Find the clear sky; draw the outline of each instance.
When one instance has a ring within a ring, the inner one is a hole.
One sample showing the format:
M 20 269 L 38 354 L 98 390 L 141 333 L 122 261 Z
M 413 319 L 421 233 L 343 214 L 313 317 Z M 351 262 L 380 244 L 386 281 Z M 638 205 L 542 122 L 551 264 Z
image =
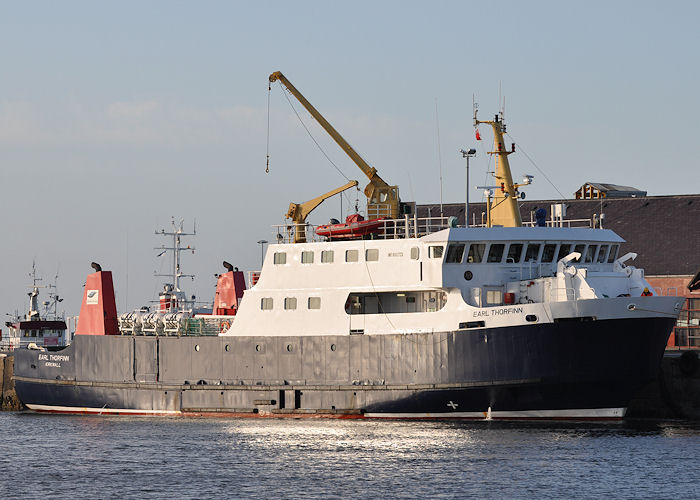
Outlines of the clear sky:
M 260 239 L 272 240 L 290 201 L 306 201 L 346 182 L 312 142 L 276 85 L 270 99 L 270 173 L 265 173 L 268 74 L 280 69 L 387 181 L 400 185 L 402 199 L 424 203 L 440 201 L 440 164 L 444 202 L 464 202 L 465 166 L 458 149 L 477 146 L 478 156 L 472 163 L 472 201 L 480 196 L 473 187 L 486 181 L 488 131 L 482 126 L 483 142 L 476 144 L 472 123 L 472 95 L 476 96 L 482 118 L 491 117 L 499 109 L 499 86 L 505 99 L 507 130 L 536 167 L 521 153 L 510 156 L 514 175 L 535 174 L 535 183 L 526 191 L 529 199 L 570 197 L 586 180 L 631 185 L 655 195 L 700 193 L 696 154 L 699 108 L 700 3 L 694 2 L 605 1 L 309 2 L 128 1 L 0 1 L 0 148 L 2 244 L 0 312 L 24 311 L 29 273 L 34 259 L 46 283 L 57 274 L 65 312 L 77 315 L 84 281 L 93 259 L 114 272 L 118 310 L 133 309 L 155 298 L 163 283 L 152 272 L 168 270 L 168 261 L 152 248 L 168 242 L 153 235 L 174 217 L 197 223 L 196 254 L 183 256 L 183 269 L 198 276 L 185 290 L 211 301 L 215 277 L 224 259 L 247 271 L 260 267 Z M 367 184 L 363 175 L 294 101 L 314 137 L 345 176 Z M 316 224 L 341 216 L 338 197 L 327 202 L 308 218 Z M 343 202 L 343 218 L 357 197 L 351 190 Z

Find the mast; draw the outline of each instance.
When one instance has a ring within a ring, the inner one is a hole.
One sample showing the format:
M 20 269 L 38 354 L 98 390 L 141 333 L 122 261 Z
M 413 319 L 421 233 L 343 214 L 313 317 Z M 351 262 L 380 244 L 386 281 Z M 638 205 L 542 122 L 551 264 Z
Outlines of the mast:
M 171 286 L 177 301 L 186 301 L 186 297 L 184 293 L 180 288 L 180 279 L 184 277 L 194 278 L 194 274 L 184 274 L 181 270 L 181 252 L 190 250 L 193 254 L 196 248 L 189 245 L 182 247 L 182 236 L 192 236 L 196 235 L 196 228 L 194 228 L 192 233 L 185 232 L 183 226 L 185 220 L 181 220 L 177 225 L 173 216 L 171 222 L 172 230 L 167 232 L 164 228 L 159 231 L 155 231 L 155 234 L 168 237 L 172 237 L 172 247 L 163 246 L 159 247 L 154 247 L 154 249 L 162 251 L 160 255 L 168 251 L 172 252 L 172 274 L 164 274 L 154 273 L 154 276 L 170 277 L 172 279 Z M 185 306 L 183 302 L 180 306 Z M 166 284 L 166 293 L 168 292 Z
M 492 121 L 481 121 L 477 119 L 477 111 L 475 107 L 474 112 L 474 127 L 482 123 L 491 125 L 494 133 L 494 150 L 487 153 L 496 156 L 496 163 L 495 177 L 497 186 L 494 190 L 494 196 L 488 208 L 489 215 L 487 219 L 487 226 L 522 227 L 522 222 L 517 202 L 519 184 L 514 184 L 507 156 L 515 152 L 515 144 L 512 144 L 510 152 L 506 150 L 503 135 L 507 130 L 502 116 L 496 115 Z

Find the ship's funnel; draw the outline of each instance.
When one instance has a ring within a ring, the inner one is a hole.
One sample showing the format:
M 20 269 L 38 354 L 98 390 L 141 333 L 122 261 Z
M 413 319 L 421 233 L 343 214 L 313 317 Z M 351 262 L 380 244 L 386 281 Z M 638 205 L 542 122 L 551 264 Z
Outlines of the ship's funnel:
M 240 300 L 246 287 L 245 282 L 244 273 L 240 271 L 236 270 L 231 270 L 222 274 L 218 277 L 213 310 L 213 315 L 235 315 L 239 306 Z
M 75 335 L 118 335 L 119 333 L 114 291 L 111 271 L 99 271 L 87 276 L 86 285 Z

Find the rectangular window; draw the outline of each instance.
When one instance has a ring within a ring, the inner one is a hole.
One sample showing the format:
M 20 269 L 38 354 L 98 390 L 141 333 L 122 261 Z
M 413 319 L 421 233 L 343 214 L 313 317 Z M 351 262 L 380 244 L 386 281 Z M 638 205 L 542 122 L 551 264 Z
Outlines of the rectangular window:
M 453 244 L 449 244 L 447 248 L 446 263 L 453 263 L 460 264 L 463 258 L 465 247 L 465 243 L 455 243 Z
M 499 290 L 487 290 L 486 297 L 486 301 L 487 305 L 500 305 L 503 303 L 502 296 L 502 292 Z
M 588 263 L 592 263 L 594 259 L 596 250 L 597 249 L 597 245 L 589 245 L 586 252 L 584 262 Z
M 321 305 L 321 298 L 319 297 L 309 297 L 308 300 L 308 309 L 320 309 Z
M 619 249 L 619 245 L 612 245 L 610 251 L 608 259 L 608 263 L 612 263 L 616 260 Z
M 487 260 L 488 263 L 497 263 L 501 262 L 503 256 L 505 245 L 503 244 L 491 244 Z
M 273 298 L 269 297 L 265 297 L 267 298 L 261 298 L 261 310 L 272 310 L 273 308 Z
M 334 251 L 332 250 L 326 250 L 321 252 L 321 262 L 324 263 L 332 263 L 334 260 Z
M 528 244 L 525 258 L 525 262 L 537 262 L 540 249 L 541 245 L 539 244 Z
M 284 309 L 287 310 L 295 310 L 297 307 L 297 299 L 294 297 L 288 297 L 284 299 Z
M 559 250 L 557 260 L 558 261 L 565 257 L 566 256 L 570 253 L 571 253 L 571 245 L 569 244 L 561 244 Z
M 414 260 L 418 260 L 420 255 L 420 251 L 419 247 L 412 247 L 410 253 L 410 259 Z
M 608 245 L 601 245 L 600 248 L 597 261 L 599 263 L 605 263 L 607 255 L 608 247 Z
M 542 255 L 541 261 L 544 263 L 550 263 L 553 261 L 556 250 L 556 244 L 545 244 Z
M 302 251 L 301 256 L 301 263 L 304 264 L 310 264 L 314 262 L 314 252 L 312 251 Z
M 359 254 L 358 250 L 354 249 L 355 250 L 346 250 L 345 255 L 345 261 L 348 262 L 358 262 L 358 258 Z
M 576 252 L 580 253 L 582 257 L 584 256 L 584 252 L 586 245 L 584 244 L 576 244 L 574 248 L 574 252 Z M 579 259 L 574 259 L 574 262 L 578 262 L 580 261 L 580 257 Z
M 378 261 L 379 259 L 379 253 L 378 249 L 367 249 L 365 253 L 365 260 L 368 261 Z
M 443 254 L 443 251 L 444 247 L 442 246 L 429 246 L 429 257 L 432 258 L 442 258 Z
M 275 252 L 274 255 L 273 260 L 274 264 L 278 265 L 281 264 L 286 264 L 286 252 Z
M 520 243 L 514 243 L 510 245 L 507 254 L 506 263 L 516 263 L 520 262 L 521 257 L 524 244 Z
M 481 243 L 479 244 L 471 244 L 469 250 L 467 258 L 467 263 L 480 263 L 483 261 L 486 245 Z

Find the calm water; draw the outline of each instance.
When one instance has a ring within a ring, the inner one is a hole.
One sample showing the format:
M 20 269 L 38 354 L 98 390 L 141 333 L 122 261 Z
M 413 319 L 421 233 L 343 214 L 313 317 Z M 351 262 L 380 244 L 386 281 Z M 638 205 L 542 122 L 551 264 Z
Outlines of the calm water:
M 700 496 L 700 424 L 673 422 L 607 425 L 470 423 L 301 420 L 142 418 L 50 416 L 19 413 L 0 413 L 0 462 L 3 471 L 0 480 L 0 498 L 46 498 L 50 497 L 119 498 L 329 497 L 334 498 L 419 497 L 478 497 L 483 498 L 552 497 L 565 498 L 616 497 L 691 498 Z

